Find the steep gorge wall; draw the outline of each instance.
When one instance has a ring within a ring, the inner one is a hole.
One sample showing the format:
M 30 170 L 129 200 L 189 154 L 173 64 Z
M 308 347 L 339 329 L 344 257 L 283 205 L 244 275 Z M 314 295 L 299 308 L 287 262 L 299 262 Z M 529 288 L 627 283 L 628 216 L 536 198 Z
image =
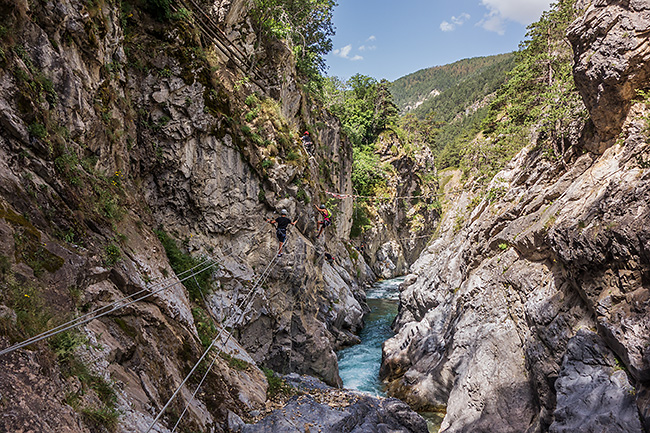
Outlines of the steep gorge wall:
M 492 182 L 490 189 L 504 188 L 505 195 L 491 203 L 487 198 L 473 208 L 472 195 L 465 191 L 456 196 L 441 225 L 441 235 L 416 262 L 400 296 L 401 306 L 395 326 L 399 334 L 385 343 L 382 370 L 390 393 L 419 408 L 447 410 L 441 432 L 599 432 L 649 432 L 650 424 L 648 392 L 650 364 L 650 320 L 648 204 L 648 113 L 648 98 L 636 96 L 636 90 L 648 90 L 650 10 L 645 2 L 611 0 L 593 3 L 568 32 L 574 48 L 576 84 L 593 119 L 585 125 L 577 121 L 568 138 L 574 149 L 559 160 L 548 159 L 534 140 Z M 454 227 L 457 216 L 466 214 L 464 227 Z
M 335 385 L 340 383 L 334 349 L 355 341 L 365 307 L 364 296 L 355 276 L 366 269 L 363 259 L 351 259 L 342 241 L 350 230 L 352 203 L 340 203 L 336 225 L 318 242 L 313 236 L 316 216 L 311 204 L 325 200 L 324 188 L 350 193 L 351 151 L 332 116 L 314 106 L 300 90 L 289 49 L 276 42 L 258 41 L 246 15 L 246 1 L 219 2 L 212 5 L 215 17 L 238 49 L 247 54 L 256 51 L 258 65 L 248 77 L 188 19 L 156 20 L 141 2 L 1 2 L 0 72 L 0 252 L 2 276 L 1 323 L 3 348 L 73 316 L 158 284 L 178 283 L 153 228 L 173 234 L 195 256 L 211 257 L 220 264 L 214 273 L 216 289 L 203 300 L 192 299 L 181 283 L 82 327 L 84 344 L 74 344 L 68 359 L 53 355 L 45 343 L 0 357 L 2 390 L 3 429 L 29 428 L 41 431 L 82 432 L 115 422 L 121 431 L 144 431 L 205 349 L 198 340 L 205 323 L 197 318 L 196 306 L 211 311 L 217 321 L 242 313 L 229 351 L 247 367 L 221 357 L 182 425 L 186 428 L 221 432 L 228 410 L 241 414 L 265 403 L 266 380 L 256 363 L 284 372 L 293 371 L 315 375 Z M 239 310 L 256 280 L 278 251 L 275 233 L 265 221 L 282 209 L 299 219 L 295 230 L 291 228 L 285 256 L 279 260 L 245 312 Z M 112 385 L 116 396 L 110 407 L 122 412 L 117 419 L 96 420 L 101 394 L 73 373 L 70 359 L 82 360 L 92 375 Z M 318 143 L 316 159 L 310 161 L 297 142 L 296 130 L 311 127 Z M 161 424 L 171 426 L 192 393 L 185 386 Z M 323 260 L 325 250 L 339 257 L 333 265 Z M 328 178 L 321 174 L 318 161 L 329 163 Z
M 392 278 L 405 275 L 410 265 L 414 263 L 432 236 L 439 219 L 439 215 L 436 173 L 433 154 L 427 145 L 406 154 L 402 148 L 406 146 L 416 147 L 420 143 L 403 143 L 396 133 L 389 130 L 380 135 L 375 146 L 383 164 L 390 167 L 390 175 L 387 182 L 387 188 L 395 193 L 393 198 L 362 201 L 356 204 L 369 210 L 369 222 L 372 226 L 360 236 L 360 241 L 365 244 L 364 254 L 370 267 L 379 278 Z

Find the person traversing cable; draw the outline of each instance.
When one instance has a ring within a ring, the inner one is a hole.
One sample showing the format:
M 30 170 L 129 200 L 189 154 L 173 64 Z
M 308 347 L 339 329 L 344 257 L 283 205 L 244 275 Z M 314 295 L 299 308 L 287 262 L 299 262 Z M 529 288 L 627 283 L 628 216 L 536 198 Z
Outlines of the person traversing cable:
M 301 136 L 301 140 L 305 149 L 309 155 L 313 157 L 313 149 L 314 145 L 312 141 L 308 131 L 305 131 L 302 137 Z
M 322 204 L 318 207 L 314 206 L 319 212 L 323 218 L 323 221 L 317 221 L 317 227 L 318 233 L 316 237 L 319 238 L 321 234 L 323 231 L 323 229 L 331 224 L 329 211 L 326 209 L 325 205 Z
M 287 233 L 287 228 L 290 224 L 295 226 L 297 219 L 292 222 L 287 216 L 287 211 L 283 209 L 281 212 L 281 216 L 273 220 L 266 220 L 271 224 L 277 224 L 276 230 L 276 234 L 279 244 L 278 257 L 282 257 L 282 251 L 283 245 L 286 239 Z

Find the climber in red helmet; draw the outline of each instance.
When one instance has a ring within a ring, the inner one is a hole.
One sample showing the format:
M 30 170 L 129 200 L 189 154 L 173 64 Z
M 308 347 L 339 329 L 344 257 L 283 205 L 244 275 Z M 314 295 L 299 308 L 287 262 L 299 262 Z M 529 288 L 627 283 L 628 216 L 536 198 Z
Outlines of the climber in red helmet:
M 312 141 L 308 131 L 305 131 L 302 137 L 301 136 L 301 140 L 306 151 L 310 156 L 310 157 L 314 157 L 313 152 L 314 145 Z

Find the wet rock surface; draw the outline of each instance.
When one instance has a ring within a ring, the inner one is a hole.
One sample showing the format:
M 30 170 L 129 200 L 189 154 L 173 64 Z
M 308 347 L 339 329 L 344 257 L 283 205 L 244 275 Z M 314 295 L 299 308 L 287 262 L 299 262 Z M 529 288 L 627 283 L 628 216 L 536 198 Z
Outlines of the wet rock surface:
M 367 433 L 393 432 L 398 433 L 424 433 L 428 432 L 426 421 L 413 411 L 404 403 L 396 399 L 380 399 L 367 396 L 363 396 L 352 400 L 348 406 L 333 408 L 326 404 L 319 403 L 311 396 L 294 397 L 286 406 L 253 425 L 245 425 L 239 430 L 232 430 L 244 433 L 270 432 L 275 433 L 314 431 L 334 433 L 336 432 Z

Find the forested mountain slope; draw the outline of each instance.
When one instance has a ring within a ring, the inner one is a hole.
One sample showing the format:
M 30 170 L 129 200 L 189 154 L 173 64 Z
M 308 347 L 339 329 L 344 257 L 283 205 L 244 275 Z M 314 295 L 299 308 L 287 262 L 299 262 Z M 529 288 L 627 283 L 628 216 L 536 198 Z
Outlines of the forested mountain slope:
M 390 84 L 390 90 L 394 98 L 395 103 L 402 113 L 414 112 L 423 119 L 428 112 L 435 111 L 439 120 L 446 121 L 452 119 L 467 106 L 497 89 L 505 80 L 505 74 L 513 67 L 513 53 L 507 53 L 493 56 L 479 57 L 460 60 L 451 64 L 424 69 L 397 79 Z
M 436 167 L 442 169 L 459 164 L 459 147 L 461 142 L 469 140 L 479 129 L 488 112 L 488 107 L 496 92 L 506 81 L 508 74 L 514 66 L 515 57 L 513 53 L 466 59 L 447 65 L 425 69 L 403 77 L 391 83 L 390 89 L 400 110 L 432 125 L 436 129 L 435 136 L 430 139 L 430 146 L 436 158 Z

